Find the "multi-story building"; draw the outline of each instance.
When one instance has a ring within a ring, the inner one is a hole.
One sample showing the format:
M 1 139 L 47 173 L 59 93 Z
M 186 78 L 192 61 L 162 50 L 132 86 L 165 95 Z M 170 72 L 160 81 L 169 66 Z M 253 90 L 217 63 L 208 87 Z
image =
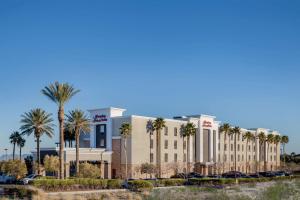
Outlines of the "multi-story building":
M 150 163 L 154 165 L 160 164 L 161 168 L 161 177 L 169 177 L 179 172 L 190 172 L 194 171 L 203 174 L 219 174 L 228 171 L 235 170 L 235 156 L 234 137 L 219 132 L 220 122 L 216 121 L 216 117 L 207 115 L 196 115 L 175 117 L 172 119 L 165 119 L 165 126 L 161 132 L 160 140 L 160 144 L 157 144 L 157 133 L 149 127 L 156 118 L 143 116 L 131 115 L 127 116 L 123 114 L 126 110 L 117 108 L 106 108 L 102 109 L 89 110 L 92 121 L 91 130 L 90 134 L 81 134 L 80 143 L 80 153 L 79 157 L 80 161 L 88 161 L 99 165 L 104 178 L 110 178 L 125 177 L 125 152 L 127 156 L 128 177 L 133 178 L 142 178 L 147 175 L 141 173 L 140 166 L 145 163 Z M 237 171 L 248 172 L 279 169 L 280 161 L 280 150 L 279 145 L 264 143 L 261 143 L 258 138 L 250 141 L 243 140 L 243 133 L 249 131 L 255 135 L 264 132 L 266 135 L 270 133 L 275 134 L 280 133 L 264 129 L 241 129 L 242 134 L 237 136 L 236 149 L 236 159 Z M 75 148 L 65 148 L 66 175 L 68 176 L 75 159 Z M 130 123 L 132 128 L 130 136 L 127 139 L 127 147 L 124 151 L 124 139 L 121 137 L 119 129 L 123 123 Z M 186 137 L 182 137 L 182 127 L 189 122 L 196 126 L 196 134 L 188 140 Z M 49 154 L 58 151 L 58 148 L 42 149 L 42 154 Z M 157 145 L 160 145 L 160 156 L 157 156 Z

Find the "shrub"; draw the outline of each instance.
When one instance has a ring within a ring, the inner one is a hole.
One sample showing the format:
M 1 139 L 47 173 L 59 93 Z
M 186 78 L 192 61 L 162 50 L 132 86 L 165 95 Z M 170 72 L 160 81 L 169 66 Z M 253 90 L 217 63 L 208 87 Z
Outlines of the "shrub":
M 153 189 L 153 184 L 151 182 L 143 180 L 132 180 L 134 181 L 129 181 L 128 184 L 128 188 L 133 191 L 137 192 L 150 191 Z
M 52 156 L 46 155 L 44 159 L 44 167 L 47 172 L 51 172 L 57 174 L 59 170 L 59 157 L 57 156 Z
M 157 185 L 160 186 L 181 186 L 186 184 L 184 183 L 188 182 L 184 179 L 164 179 L 162 180 L 158 180 L 157 183 L 158 181 Z
M 27 168 L 25 163 L 20 161 L 21 160 L 10 160 L 6 161 L 2 161 L 0 165 L 1 165 L 1 171 L 2 171 L 7 174 L 13 176 L 17 178 L 21 178 L 25 176 L 27 173 Z
M 86 163 L 81 163 L 79 166 L 79 177 L 82 178 L 96 178 L 101 177 L 101 170 L 98 166 L 85 162 Z
M 111 179 L 107 181 L 107 189 L 117 189 L 122 188 L 123 180 L 117 179 Z

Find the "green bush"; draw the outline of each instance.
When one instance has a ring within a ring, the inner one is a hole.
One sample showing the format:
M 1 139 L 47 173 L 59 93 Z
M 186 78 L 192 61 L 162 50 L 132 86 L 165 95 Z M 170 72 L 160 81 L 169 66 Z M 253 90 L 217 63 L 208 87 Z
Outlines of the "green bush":
M 229 179 L 229 178 L 227 179 L 223 178 L 219 179 L 209 178 L 191 178 L 193 179 L 188 179 L 188 180 L 187 184 L 190 185 L 204 186 L 211 185 L 220 185 L 233 184 L 235 183 L 235 179 Z
M 117 179 L 111 179 L 107 181 L 107 189 L 117 189 L 122 188 L 123 180 Z
M 158 186 L 180 186 L 185 185 L 187 181 L 184 179 L 165 179 L 161 180 L 158 180 L 156 184 Z
M 132 180 L 134 181 L 129 181 L 128 184 L 128 188 L 133 191 L 137 192 L 150 191 L 153 189 L 153 184 L 151 182 L 143 180 Z

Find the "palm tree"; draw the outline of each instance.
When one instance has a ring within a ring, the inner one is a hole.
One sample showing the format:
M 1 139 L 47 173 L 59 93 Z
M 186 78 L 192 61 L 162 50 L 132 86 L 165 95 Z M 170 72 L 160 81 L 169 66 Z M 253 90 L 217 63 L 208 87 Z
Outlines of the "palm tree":
M 266 154 L 265 156 L 266 150 L 265 151 L 266 145 L 266 134 L 265 136 L 264 132 L 260 132 L 258 135 L 259 142 L 260 146 L 260 150 L 261 150 L 263 146 L 264 148 L 264 171 L 266 171 Z M 261 153 L 260 156 L 261 158 Z M 259 166 L 260 168 L 260 163 Z M 260 162 L 260 159 L 259 160 Z
M 268 146 L 267 147 L 267 157 L 266 161 L 268 162 L 269 156 L 269 149 L 270 143 L 271 145 L 274 141 L 274 135 L 272 134 L 268 134 L 267 137 L 266 142 Z
M 123 138 L 124 142 L 124 147 L 123 145 L 125 157 L 125 176 L 126 180 L 128 179 L 127 162 L 127 138 L 130 136 L 131 132 L 131 124 L 127 123 L 123 123 L 119 129 L 120 131 L 121 137 Z
M 154 129 L 156 132 L 156 160 L 158 172 L 157 177 L 160 178 L 161 178 L 161 130 L 165 127 L 166 127 L 165 123 L 166 123 L 164 119 L 162 118 L 158 118 L 154 120 L 153 125 Z
M 243 140 L 246 140 L 246 173 L 248 173 L 248 169 L 249 165 L 248 160 L 248 146 L 249 140 L 250 142 L 253 138 L 253 134 L 249 131 L 247 131 L 243 136 Z
M 226 135 L 228 136 L 229 132 L 230 134 L 231 129 L 230 124 L 226 123 L 224 123 L 221 127 L 220 125 L 219 132 L 224 134 L 224 146 L 226 143 Z M 223 163 L 225 162 L 225 148 L 223 148 Z M 224 174 L 224 169 L 225 165 L 223 164 L 223 172 Z M 228 137 L 229 139 L 230 142 L 230 138 Z
M 33 134 L 36 140 L 37 146 L 37 158 L 38 170 L 38 174 L 40 174 L 40 137 L 44 134 L 49 137 L 50 137 L 51 139 L 54 134 L 54 129 L 53 131 L 54 124 L 52 124 L 53 120 L 51 116 L 52 115 L 45 112 L 45 111 L 39 108 L 35 109 L 33 109 L 29 112 L 25 113 L 20 117 L 22 117 L 21 122 L 21 126 L 22 134 L 30 135 Z
M 15 158 L 15 147 L 20 137 L 20 133 L 17 131 L 16 131 L 12 133 L 9 138 L 10 139 L 10 143 L 13 144 L 13 161 Z
M 79 176 L 79 144 L 80 134 L 83 133 L 89 133 L 90 131 L 90 120 L 85 114 L 83 111 L 76 109 L 77 110 L 70 111 L 69 114 L 66 115 L 67 120 L 66 125 L 67 129 L 72 133 L 73 132 L 75 133 L 76 149 L 76 175 Z
M 228 134 L 229 142 L 229 149 L 228 147 L 229 151 L 229 158 L 228 156 L 229 160 L 228 158 L 229 162 L 229 171 L 231 171 L 231 161 L 232 163 L 231 158 L 231 137 L 233 137 L 234 133 L 232 128 L 231 127 Z
M 234 156 L 235 154 L 234 158 L 235 156 L 234 163 L 235 171 L 237 171 L 237 160 L 236 162 L 237 158 L 236 160 L 237 156 L 237 152 L 236 148 L 237 144 L 236 145 L 237 141 L 237 135 L 240 135 L 241 133 L 241 129 L 239 127 L 235 127 L 232 129 L 232 133 L 234 134 Z
M 149 135 L 149 139 L 150 143 L 149 148 L 150 155 L 149 153 L 150 159 L 149 158 L 151 164 L 151 158 L 150 154 L 151 156 L 153 146 L 152 147 L 151 149 L 151 145 L 151 135 L 153 135 L 154 131 L 153 121 L 152 120 L 148 120 L 146 126 L 146 130 Z M 152 178 L 152 173 L 151 176 Z M 153 142 L 152 144 L 153 145 Z
M 285 168 L 286 154 L 285 150 L 285 146 L 289 141 L 289 137 L 287 136 L 282 136 L 281 141 L 283 148 L 283 154 L 284 162 L 284 166 Z
M 46 96 L 52 101 L 58 105 L 58 111 L 59 131 L 59 142 L 60 146 L 59 151 L 59 158 L 60 164 L 59 175 L 60 179 L 64 179 L 64 134 L 63 136 L 64 128 L 64 106 L 73 96 L 79 92 L 79 90 L 75 90 L 72 86 L 67 83 L 62 83 L 56 82 L 53 84 L 51 84 L 43 89 L 42 88 L 42 93 Z
M 278 167 L 277 159 L 278 155 L 277 153 L 278 151 L 278 145 L 281 141 L 281 136 L 279 135 L 275 135 L 274 138 L 274 143 L 276 146 L 276 170 Z
M 21 136 L 20 137 L 17 143 L 17 144 L 19 147 L 20 160 L 22 160 L 22 149 L 25 145 L 26 140 Z
M 70 130 L 69 129 L 65 127 L 64 130 L 64 137 L 65 147 L 67 146 L 67 142 L 68 140 L 68 144 L 69 148 L 73 147 L 73 142 L 75 139 L 75 135 L 74 131 Z
M 187 171 L 189 174 L 190 164 L 189 160 L 190 158 L 189 152 L 190 146 L 190 137 L 195 135 L 196 133 L 196 129 L 195 124 L 188 122 L 183 128 L 183 132 L 182 136 L 185 137 L 187 137 Z

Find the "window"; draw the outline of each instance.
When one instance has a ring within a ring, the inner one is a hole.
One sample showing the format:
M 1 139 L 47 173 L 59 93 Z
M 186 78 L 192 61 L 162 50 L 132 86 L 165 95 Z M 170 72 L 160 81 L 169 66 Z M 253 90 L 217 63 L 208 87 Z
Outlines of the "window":
M 244 155 L 242 155 L 242 161 L 244 161 Z
M 168 162 L 168 154 L 166 152 L 164 156 L 164 161 L 167 162 Z
M 227 151 L 227 144 L 224 144 L 224 151 Z
M 270 151 L 272 154 L 272 147 L 270 147 Z
M 255 145 L 253 148 L 253 151 L 257 150 L 256 149 Z
M 174 143 L 174 149 L 177 149 L 177 140 L 175 140 Z
M 231 151 L 233 151 L 233 144 L 231 144 Z
M 226 163 L 227 159 L 227 155 L 224 156 L 224 160 Z
M 249 144 L 248 149 L 250 152 L 251 150 L 251 146 Z
M 186 162 L 186 154 L 184 154 L 183 157 L 183 162 Z
M 272 156 L 270 156 L 270 160 L 272 163 Z
M 274 156 L 274 161 L 276 161 L 276 156 Z
M 153 153 L 150 153 L 150 163 L 153 163 L 153 160 L 154 156 L 153 158 Z
M 186 149 L 186 141 L 184 141 L 183 144 L 183 149 Z
M 240 135 L 238 135 L 238 141 L 240 141 Z
M 231 153 L 231 162 L 233 162 L 234 158 L 234 157 Z
M 177 127 L 175 127 L 174 130 L 174 136 L 177 136 Z
M 220 143 L 218 143 L 218 149 L 220 152 Z
M 240 155 L 238 155 L 238 162 L 240 162 Z
M 240 151 L 240 144 L 238 144 L 238 151 Z
M 244 145 L 242 145 L 242 153 L 244 150 Z
M 253 157 L 254 161 L 256 158 L 255 154 Z
M 168 127 L 166 126 L 164 130 L 164 135 L 166 135 L 167 137 L 168 133 Z
M 164 148 L 167 149 L 168 149 L 168 140 L 165 140 L 164 144 Z
M 175 153 L 174 156 L 174 162 L 177 162 L 177 153 Z
M 233 135 L 231 135 L 230 139 L 233 140 Z
M 221 161 L 220 156 L 220 154 L 218 154 L 218 162 L 220 162 Z
M 248 156 L 248 161 L 251 161 L 251 155 Z
M 220 141 L 221 137 L 221 133 L 218 133 L 218 138 Z
M 151 139 L 150 142 L 150 148 L 153 149 L 153 139 Z

